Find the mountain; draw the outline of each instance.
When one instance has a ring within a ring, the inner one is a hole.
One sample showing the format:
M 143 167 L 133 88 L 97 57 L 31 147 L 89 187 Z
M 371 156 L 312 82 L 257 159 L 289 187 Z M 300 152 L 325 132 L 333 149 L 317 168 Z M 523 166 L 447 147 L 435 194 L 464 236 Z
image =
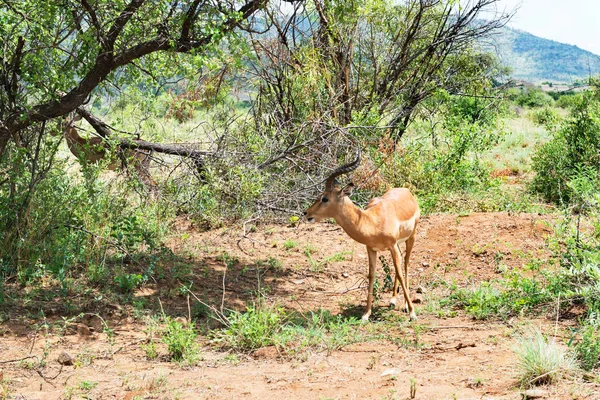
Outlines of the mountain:
M 592 75 L 600 74 L 600 56 L 574 46 L 539 37 L 520 30 L 505 27 L 492 39 L 492 43 L 487 43 L 483 45 L 497 54 L 503 64 L 512 68 L 511 76 L 516 79 L 520 79 L 532 82 L 552 81 L 557 82 L 572 82 L 578 79 L 584 79 Z

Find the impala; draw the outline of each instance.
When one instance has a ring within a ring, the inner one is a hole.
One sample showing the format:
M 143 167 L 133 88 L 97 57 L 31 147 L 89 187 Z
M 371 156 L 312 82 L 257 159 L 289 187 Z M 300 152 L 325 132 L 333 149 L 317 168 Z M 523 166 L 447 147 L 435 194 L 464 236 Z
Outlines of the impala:
M 371 314 L 373 299 L 373 289 L 378 252 L 390 250 L 395 268 L 395 277 L 392 297 L 390 303 L 390 307 L 395 307 L 398 293 L 398 285 L 402 287 L 407 310 L 412 321 L 417 319 L 409 294 L 408 271 L 410 256 L 415 240 L 417 226 L 420 216 L 420 211 L 417 201 L 407 188 L 393 188 L 386 192 L 383 196 L 372 199 L 363 210 L 356 206 L 349 198 L 355 185 L 351 183 L 342 188 L 335 178 L 341 175 L 351 172 L 359 166 L 361 157 L 359 148 L 356 160 L 337 168 L 326 180 L 325 190 L 304 214 L 310 224 L 326 218 L 333 218 L 353 240 L 366 245 L 369 261 L 367 309 L 361 318 L 366 322 Z M 401 251 L 398 244 L 406 242 L 406 249 L 404 257 L 404 277 L 401 273 L 400 268 Z
M 82 163 L 97 163 L 109 157 L 109 162 L 106 168 L 110 170 L 114 170 L 125 167 L 125 162 L 131 161 L 137 174 L 142 182 L 148 187 L 152 189 L 156 188 L 156 183 L 152 178 L 149 172 L 150 153 L 138 150 L 122 150 L 123 159 L 119 159 L 115 154 L 111 153 L 108 143 L 102 137 L 97 137 L 85 138 L 79 135 L 77 129 L 74 125 L 74 122 L 81 120 L 81 116 L 77 115 L 73 118 L 65 118 L 64 123 L 59 124 L 60 129 L 51 133 L 56 136 L 62 133 L 66 139 L 67 145 L 72 154 Z

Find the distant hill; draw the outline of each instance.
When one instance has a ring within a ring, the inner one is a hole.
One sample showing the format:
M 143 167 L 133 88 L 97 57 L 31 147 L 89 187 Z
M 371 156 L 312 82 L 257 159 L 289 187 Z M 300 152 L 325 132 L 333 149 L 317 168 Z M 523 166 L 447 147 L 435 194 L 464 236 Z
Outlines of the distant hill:
M 539 37 L 520 30 L 505 27 L 498 35 L 494 36 L 491 43 L 486 43 L 485 47 L 494 51 L 503 63 L 512 68 L 512 77 L 536 83 L 544 81 L 563 82 L 571 82 L 578 79 L 589 77 L 590 73 L 594 75 L 600 74 L 600 56 L 574 46 Z

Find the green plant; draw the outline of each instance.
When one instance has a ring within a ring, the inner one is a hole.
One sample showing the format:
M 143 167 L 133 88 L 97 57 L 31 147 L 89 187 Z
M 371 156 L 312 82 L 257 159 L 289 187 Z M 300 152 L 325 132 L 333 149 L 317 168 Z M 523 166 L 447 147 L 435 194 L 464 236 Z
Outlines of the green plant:
M 554 99 L 548 94 L 544 92 L 540 89 L 532 87 L 527 87 L 520 91 L 520 92 L 515 99 L 515 101 L 518 105 L 528 107 L 539 107 L 550 106 L 554 104 Z
M 409 379 L 410 383 L 410 391 L 409 395 L 410 399 L 414 399 L 416 398 L 417 386 L 417 381 L 413 378 L 411 378 Z
M 119 274 L 114 277 L 114 281 L 117 285 L 120 290 L 125 293 L 130 293 L 141 284 L 142 284 L 144 280 L 142 274 L 135 274 L 125 273 L 123 274 Z
M 284 243 L 284 247 L 286 250 L 290 250 L 297 247 L 298 245 L 298 243 L 290 239 L 287 239 Z
M 573 347 L 581 366 L 585 370 L 590 371 L 600 366 L 600 328 L 595 324 L 587 322 L 578 331 L 579 341 L 576 342 Z M 575 338 L 575 337 L 570 342 L 571 345 Z
M 557 344 L 554 339 L 547 340 L 539 330 L 533 330 L 529 336 L 517 335 L 518 343 L 514 350 L 519 359 L 517 367 L 520 381 L 523 386 L 529 386 L 553 383 L 563 377 L 573 375 L 577 372 L 577 363 L 573 354 L 566 348 Z
M 266 307 L 260 303 L 247 307 L 245 313 L 234 311 L 227 315 L 227 328 L 215 333 L 215 340 L 228 347 L 241 351 L 250 351 L 255 349 L 273 344 L 274 337 L 275 333 L 281 329 L 281 325 L 284 319 L 283 309 L 275 307 Z
M 534 110 L 531 114 L 531 117 L 534 123 L 547 127 L 551 130 L 556 126 L 560 119 L 559 115 L 555 108 L 548 106 Z
M 167 317 L 166 321 L 166 325 L 162 331 L 161 340 L 167 346 L 170 358 L 176 361 L 183 362 L 189 365 L 194 365 L 200 358 L 200 351 L 198 346 L 196 343 L 197 334 L 192 324 L 185 324 Z
M 570 117 L 561 124 L 558 130 L 550 141 L 540 146 L 532 157 L 532 167 L 536 174 L 531 183 L 532 190 L 541 194 L 546 200 L 558 203 L 568 203 L 572 201 L 573 189 L 570 182 L 582 176 L 586 176 L 588 180 L 596 189 L 600 188 L 600 180 L 597 175 L 600 170 L 600 160 L 597 156 L 600 149 L 600 101 L 596 100 L 591 93 L 581 97 L 571 113 Z
M 145 354 L 146 359 L 149 360 L 155 360 L 158 356 L 158 351 L 156 345 L 156 343 L 152 340 L 151 340 L 146 344 L 142 344 L 141 347 Z
M 98 385 L 98 382 L 85 381 L 81 381 L 79 384 L 79 389 L 83 391 L 88 392 L 90 391 Z

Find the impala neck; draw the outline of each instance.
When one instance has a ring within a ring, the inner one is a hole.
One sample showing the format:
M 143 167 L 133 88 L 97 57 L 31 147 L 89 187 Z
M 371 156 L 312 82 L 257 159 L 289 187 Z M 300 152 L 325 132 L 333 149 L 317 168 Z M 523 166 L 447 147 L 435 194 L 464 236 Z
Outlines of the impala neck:
M 365 228 L 365 224 L 361 223 L 365 215 L 365 211 L 356 206 L 348 197 L 344 197 L 344 202 L 342 206 L 339 210 L 333 217 L 336 221 L 350 237 L 359 242 L 363 242 L 361 239 L 365 236 L 361 228 Z

